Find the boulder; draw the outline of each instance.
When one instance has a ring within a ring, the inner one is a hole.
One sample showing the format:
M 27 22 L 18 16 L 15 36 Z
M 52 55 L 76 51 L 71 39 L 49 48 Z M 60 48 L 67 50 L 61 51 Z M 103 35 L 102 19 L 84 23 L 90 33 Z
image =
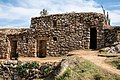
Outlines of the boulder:
M 120 44 L 119 44 L 115 46 L 115 48 L 117 51 L 117 53 L 120 53 Z

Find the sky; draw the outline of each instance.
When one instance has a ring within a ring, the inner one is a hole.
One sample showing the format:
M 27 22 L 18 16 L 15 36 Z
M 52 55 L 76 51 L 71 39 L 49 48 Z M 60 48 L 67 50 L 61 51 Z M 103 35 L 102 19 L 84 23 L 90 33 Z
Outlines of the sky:
M 111 23 L 111 25 L 118 26 L 120 26 L 120 0 L 0 0 L 0 28 L 29 28 L 30 26 L 31 17 L 41 16 L 40 15 L 40 11 L 43 9 L 47 9 L 50 15 L 51 14 L 56 14 L 70 12 L 92 12 L 103 13 L 101 6 L 102 4 L 107 13 L 108 12 L 109 12 Z

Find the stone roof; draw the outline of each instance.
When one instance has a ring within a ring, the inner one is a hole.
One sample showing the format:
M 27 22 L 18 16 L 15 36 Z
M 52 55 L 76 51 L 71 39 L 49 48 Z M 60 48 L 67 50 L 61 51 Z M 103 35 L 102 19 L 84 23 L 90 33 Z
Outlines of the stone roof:
M 23 33 L 23 31 L 31 29 L 29 28 L 0 28 L 0 34 L 13 35 L 18 35 L 22 33 Z
M 80 14 L 78 15 L 82 14 L 80 15 L 84 14 L 87 14 L 88 16 L 91 15 L 95 15 L 95 14 L 99 16 L 103 16 L 105 15 L 101 13 L 91 12 L 86 12 L 74 13 L 70 12 L 72 13 L 68 13 L 56 14 L 52 14 L 40 16 L 36 17 L 32 17 L 32 19 L 37 18 L 48 17 L 52 16 L 56 16 L 69 15 L 75 15 Z

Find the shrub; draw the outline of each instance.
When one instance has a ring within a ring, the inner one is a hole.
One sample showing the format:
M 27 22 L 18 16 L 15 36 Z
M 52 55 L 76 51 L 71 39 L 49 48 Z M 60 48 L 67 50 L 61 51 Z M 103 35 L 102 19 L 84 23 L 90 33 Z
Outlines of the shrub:
M 103 76 L 99 75 L 101 74 L 96 74 L 94 77 L 95 80 L 103 80 Z
M 27 62 L 24 64 L 18 64 L 18 66 L 16 68 L 18 74 L 21 78 L 25 77 L 29 75 L 29 71 L 38 67 L 40 65 L 36 63 L 38 62 Z
M 48 64 L 46 65 L 42 65 L 40 68 L 40 72 L 43 76 L 44 77 L 49 75 L 52 71 L 52 65 Z
M 120 62 L 118 61 L 113 61 L 110 63 L 118 69 L 120 69 Z

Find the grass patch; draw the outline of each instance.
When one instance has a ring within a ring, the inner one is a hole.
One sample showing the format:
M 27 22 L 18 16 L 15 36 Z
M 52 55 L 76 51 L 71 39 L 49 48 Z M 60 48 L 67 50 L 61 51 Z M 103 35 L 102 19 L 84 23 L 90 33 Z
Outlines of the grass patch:
M 120 62 L 118 61 L 113 61 L 110 63 L 118 69 L 120 69 Z
M 67 68 L 62 76 L 57 77 L 56 80 L 66 80 L 69 76 L 70 78 L 71 70 L 70 68 Z
M 64 74 L 56 79 L 57 80 L 119 80 L 120 78 L 120 76 L 118 75 L 110 74 L 104 70 L 103 70 L 91 62 L 86 60 L 83 61 L 79 63 L 75 63 L 74 66 L 72 63 L 68 68 L 64 73 Z
M 105 62 L 117 68 L 118 69 L 120 69 L 120 58 L 118 57 L 116 58 L 109 58 L 105 60 Z

